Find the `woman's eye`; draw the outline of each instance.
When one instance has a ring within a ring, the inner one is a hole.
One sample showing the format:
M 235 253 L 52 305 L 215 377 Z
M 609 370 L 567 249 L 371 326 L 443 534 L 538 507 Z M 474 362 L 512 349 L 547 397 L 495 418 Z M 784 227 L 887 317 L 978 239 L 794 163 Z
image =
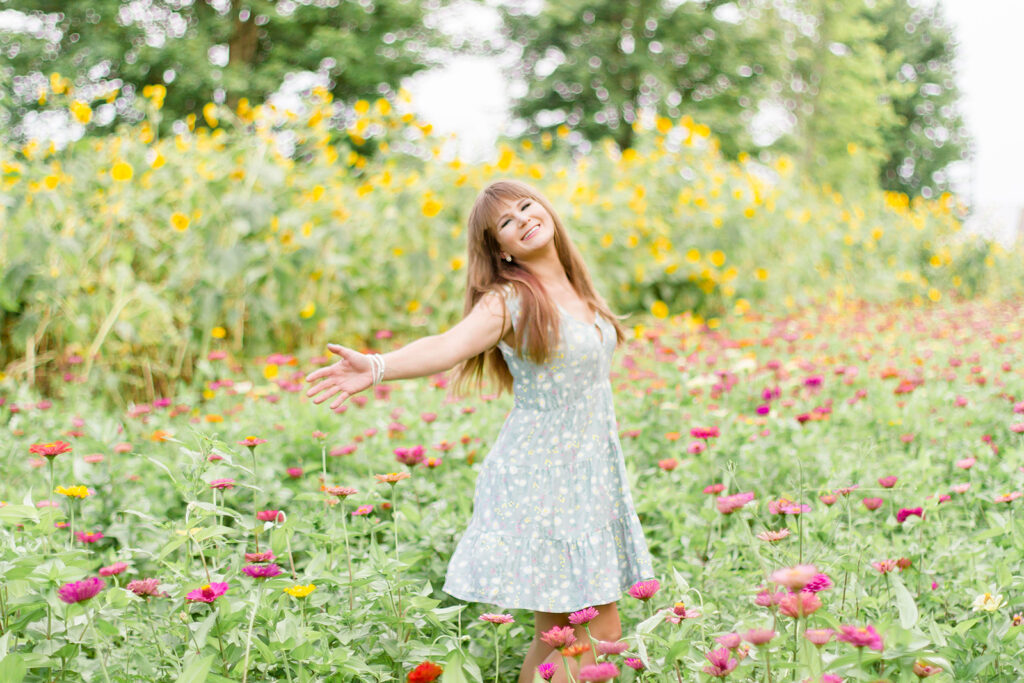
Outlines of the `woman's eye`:
M 531 202 L 527 202 L 523 205 L 522 209 L 524 210 L 530 206 L 531 204 Z

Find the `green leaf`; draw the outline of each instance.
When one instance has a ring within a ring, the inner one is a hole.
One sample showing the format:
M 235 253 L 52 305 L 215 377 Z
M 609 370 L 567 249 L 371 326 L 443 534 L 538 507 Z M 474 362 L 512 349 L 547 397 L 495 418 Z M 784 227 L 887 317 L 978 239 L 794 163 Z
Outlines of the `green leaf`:
M 0 661 L 0 681 L 4 681 L 4 683 L 19 683 L 24 680 L 27 670 L 20 654 L 16 653 L 9 654 Z
M 192 659 L 190 663 L 184 668 L 176 683 L 205 683 L 215 655 L 210 655 L 201 659 L 197 657 Z
M 460 650 L 453 650 L 445 660 L 443 671 L 441 678 L 442 683 L 468 683 L 467 679 L 463 670 L 463 658 Z
M 905 629 L 911 628 L 917 623 L 918 617 L 918 610 L 914 599 L 900 577 L 894 573 L 890 573 L 889 575 L 894 591 L 899 614 L 899 619 L 901 627 Z
M 29 506 L 25 505 L 7 505 L 0 508 L 0 521 L 17 524 L 27 520 L 35 522 L 39 522 L 39 516 L 36 510 Z

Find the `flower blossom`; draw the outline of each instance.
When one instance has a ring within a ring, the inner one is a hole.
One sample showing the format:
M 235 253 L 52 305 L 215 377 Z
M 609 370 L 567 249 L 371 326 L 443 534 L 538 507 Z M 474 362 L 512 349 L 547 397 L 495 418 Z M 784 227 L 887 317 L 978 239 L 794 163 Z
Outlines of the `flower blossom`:
M 870 625 L 863 627 L 856 627 L 849 625 L 841 625 L 841 632 L 836 635 L 837 640 L 847 642 L 856 647 L 868 647 L 879 652 L 883 650 L 883 641 L 880 634 Z
M 603 662 L 598 664 L 588 665 L 581 667 L 578 674 L 579 681 L 588 681 L 592 682 L 599 681 L 607 681 L 613 679 L 618 676 L 620 672 L 617 666 L 611 662 Z
M 713 677 L 723 678 L 731 672 L 738 665 L 738 661 L 732 657 L 729 649 L 723 647 L 704 654 L 710 664 L 703 667 L 704 672 Z
M 62 601 L 68 604 L 72 604 L 86 601 L 94 597 L 105 588 L 106 584 L 100 577 L 90 577 L 84 580 L 67 583 L 62 586 L 57 590 L 58 596 Z
M 576 640 L 574 629 L 570 626 L 556 626 L 541 634 L 540 638 L 546 644 L 553 648 L 558 649 L 572 645 Z
M 229 589 L 229 583 L 215 582 L 203 586 L 186 594 L 186 600 L 197 602 L 213 603 L 216 599 L 224 594 Z
M 629 595 L 639 600 L 646 601 L 655 595 L 660 588 L 660 584 L 657 578 L 645 581 L 639 581 L 628 589 Z

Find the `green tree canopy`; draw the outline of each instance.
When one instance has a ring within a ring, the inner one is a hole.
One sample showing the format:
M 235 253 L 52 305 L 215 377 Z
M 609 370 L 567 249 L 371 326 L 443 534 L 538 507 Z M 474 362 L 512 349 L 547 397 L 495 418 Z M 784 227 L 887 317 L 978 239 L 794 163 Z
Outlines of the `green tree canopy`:
M 523 52 L 517 75 L 528 82 L 528 92 L 515 104 L 515 114 L 528 122 L 529 132 L 540 132 L 567 123 L 592 141 L 611 135 L 623 149 L 632 145 L 632 125 L 643 109 L 675 118 L 687 113 L 699 122 L 712 124 L 727 155 L 752 146 L 747 129 L 757 102 L 769 92 L 771 82 L 781 76 L 783 62 L 778 50 L 778 23 L 766 20 L 772 4 L 755 0 L 696 0 L 688 2 L 665 2 L 661 0 L 562 0 L 545 3 L 539 14 L 529 15 L 516 3 L 502 9 L 508 39 L 522 46 Z
M 20 30 L 0 29 L 0 47 L 6 62 L 0 81 L 0 97 L 8 116 L 7 129 L 15 128 L 29 112 L 47 109 L 43 93 L 53 72 L 70 80 L 78 95 L 95 98 L 120 86 L 122 94 L 112 103 L 120 117 L 136 115 L 129 101 L 147 85 L 168 84 L 164 107 L 166 122 L 200 112 L 207 101 L 222 100 L 232 106 L 244 97 L 256 104 L 278 89 L 288 72 L 310 71 L 323 75 L 334 98 L 348 101 L 396 89 L 401 79 L 431 65 L 430 49 L 444 44 L 443 35 L 423 23 L 427 13 L 444 5 L 449 0 L 361 0 L 357 1 L 299 0 L 91 0 L 0 0 L 0 9 L 19 10 L 26 20 Z

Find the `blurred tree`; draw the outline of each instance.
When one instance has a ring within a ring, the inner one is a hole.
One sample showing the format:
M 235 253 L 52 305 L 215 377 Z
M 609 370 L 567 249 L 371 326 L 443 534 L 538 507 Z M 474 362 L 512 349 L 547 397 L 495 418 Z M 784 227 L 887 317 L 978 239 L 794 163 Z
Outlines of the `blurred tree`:
M 545 3 L 537 15 L 526 13 L 523 2 L 510 2 L 501 8 L 507 39 L 522 47 L 522 57 L 514 74 L 528 83 L 528 91 L 514 104 L 514 114 L 527 121 L 528 133 L 547 132 L 565 123 L 592 141 L 611 135 L 622 149 L 632 146 L 633 125 L 642 109 L 675 119 L 684 114 L 711 127 L 728 156 L 752 147 L 748 127 L 759 100 L 769 92 L 771 82 L 783 73 L 783 59 L 779 51 L 779 23 L 771 19 L 771 3 L 758 0 L 693 0 L 688 2 L 655 0 L 563 0 Z
M 120 117 L 138 117 L 130 105 L 132 97 L 147 85 L 167 84 L 163 120 L 166 125 L 189 114 L 198 114 L 207 102 L 220 99 L 233 107 L 244 97 L 255 105 L 280 87 L 287 73 L 309 71 L 323 76 L 335 98 L 347 101 L 396 88 L 402 78 L 432 65 L 427 52 L 444 43 L 441 33 L 423 23 L 427 13 L 446 5 L 450 0 L 197 0 L 188 3 L 183 0 L 0 0 L 0 8 L 21 11 L 26 21 L 0 29 L 0 52 L 6 59 L 0 77 L 0 100 L 9 119 L 4 126 L 10 131 L 31 112 L 45 110 L 52 73 L 60 73 L 86 102 L 120 87 L 121 96 L 111 103 Z
M 917 2 L 912 4 L 906 0 L 879 0 L 866 14 L 884 30 L 875 40 L 885 53 L 885 72 L 888 80 L 892 107 L 897 117 L 896 124 L 883 131 L 886 158 L 881 166 L 880 179 L 883 188 L 911 195 L 936 196 L 949 188 L 950 180 L 946 170 L 950 163 L 966 158 L 971 142 L 958 108 L 960 93 L 954 78 L 956 43 L 951 29 L 943 18 L 940 5 Z

